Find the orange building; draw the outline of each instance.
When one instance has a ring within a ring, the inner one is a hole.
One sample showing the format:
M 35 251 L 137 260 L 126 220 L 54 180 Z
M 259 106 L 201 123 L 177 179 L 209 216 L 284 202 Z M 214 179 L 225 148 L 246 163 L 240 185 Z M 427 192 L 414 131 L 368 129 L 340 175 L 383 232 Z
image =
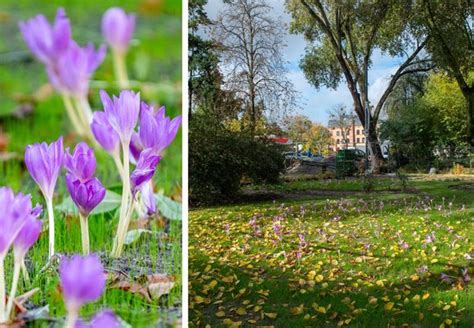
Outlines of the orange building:
M 365 141 L 364 128 L 356 118 L 349 117 L 342 122 L 341 120 L 331 119 L 328 122 L 328 128 L 331 132 L 333 142 L 329 149 L 331 152 L 335 152 L 341 149 L 356 149 L 365 150 Z

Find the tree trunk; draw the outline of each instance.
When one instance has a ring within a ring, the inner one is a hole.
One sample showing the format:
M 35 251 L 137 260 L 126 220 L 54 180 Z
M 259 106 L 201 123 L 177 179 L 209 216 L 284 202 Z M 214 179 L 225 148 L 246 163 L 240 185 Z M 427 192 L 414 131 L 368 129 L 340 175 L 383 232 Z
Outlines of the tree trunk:
M 474 89 L 470 88 L 469 92 L 464 93 L 466 100 L 467 104 L 468 116 L 467 114 L 468 120 L 468 132 L 467 130 L 468 136 L 468 141 L 471 146 L 471 149 L 474 149 Z
M 376 129 L 376 124 L 375 124 L 371 122 L 369 128 L 369 139 L 368 137 L 369 145 L 369 153 L 371 157 L 371 164 L 372 172 L 375 173 L 379 173 L 384 160 L 383 154 L 377 134 Z

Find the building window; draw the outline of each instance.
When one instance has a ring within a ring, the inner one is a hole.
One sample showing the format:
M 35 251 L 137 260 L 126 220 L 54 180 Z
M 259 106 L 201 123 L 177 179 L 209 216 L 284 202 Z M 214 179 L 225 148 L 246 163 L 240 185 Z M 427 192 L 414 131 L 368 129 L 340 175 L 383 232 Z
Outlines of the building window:
M 339 139 L 336 139 L 336 143 L 339 144 Z
M 360 138 L 357 138 L 357 143 L 360 143 Z M 357 134 L 359 134 L 358 132 Z M 359 133 L 359 130 L 358 131 Z
M 365 138 L 363 136 L 362 141 L 363 142 L 365 142 Z
M 340 135 L 340 131 L 336 131 L 336 135 L 339 136 Z
M 357 129 L 356 134 L 359 135 L 360 135 L 360 131 L 361 130 Z

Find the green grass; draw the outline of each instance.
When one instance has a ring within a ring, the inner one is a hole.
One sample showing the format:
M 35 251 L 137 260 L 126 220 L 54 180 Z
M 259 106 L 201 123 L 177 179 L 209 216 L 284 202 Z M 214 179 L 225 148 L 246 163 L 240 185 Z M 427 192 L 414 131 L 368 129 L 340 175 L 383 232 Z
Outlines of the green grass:
M 0 149 L 0 155 L 7 153 L 12 156 L 7 159 L 0 157 L 0 186 L 10 186 L 16 191 L 32 194 L 34 202 L 44 203 L 38 189 L 25 169 L 23 161 L 24 149 L 28 144 L 45 141 L 50 142 L 63 135 L 65 139 L 65 146 L 72 147 L 80 140 L 73 132 L 67 118 L 61 98 L 53 92 L 48 91 L 46 74 L 43 66 L 32 57 L 18 30 L 18 22 L 43 12 L 51 22 L 58 7 L 64 7 L 71 21 L 74 39 L 81 45 L 91 42 L 97 45 L 103 42 L 100 32 L 100 22 L 103 11 L 112 6 L 119 6 L 137 14 L 137 26 L 127 58 L 128 73 L 135 90 L 140 92 L 143 100 L 156 105 L 165 105 L 167 114 L 172 117 L 181 114 L 181 1 L 167 0 L 163 1 L 61 0 L 26 1 L 22 0 L 5 0 L 0 5 L 0 135 L 9 139 L 5 149 Z M 181 222 L 173 221 L 166 223 L 165 227 L 154 227 L 152 233 L 142 235 L 139 241 L 127 247 L 120 262 L 113 262 L 106 256 L 110 251 L 117 224 L 118 213 L 114 212 L 92 216 L 89 221 L 91 236 L 91 250 L 100 254 L 107 270 L 126 268 L 131 280 L 140 278 L 144 271 L 151 273 L 166 273 L 175 277 L 176 283 L 170 294 L 157 301 L 149 302 L 138 296 L 129 292 L 109 288 L 98 301 L 83 308 L 82 315 L 87 318 L 102 308 L 110 308 L 133 327 L 145 327 L 151 324 L 174 325 L 181 316 L 181 240 Z M 32 281 L 30 285 L 20 284 L 19 294 L 36 287 L 40 289 L 28 307 L 33 308 L 49 305 L 49 313 L 54 321 L 61 320 L 66 315 L 59 287 L 56 266 L 45 272 L 39 273 L 47 261 L 47 232 L 43 232 L 41 238 L 28 255 L 27 261 Z M 166 195 L 180 199 L 182 163 L 182 136 L 180 131 L 176 139 L 163 155 L 154 178 L 155 187 Z M 77 217 L 66 217 L 62 212 L 56 212 L 56 248 L 58 253 L 67 255 L 80 252 L 81 244 Z M 104 88 L 111 93 L 119 93 L 114 80 L 110 51 L 105 60 L 95 73 L 90 84 L 89 100 L 94 110 L 102 110 L 98 90 Z M 108 189 L 121 192 L 120 180 L 112 160 L 106 152 L 96 148 L 95 152 L 98 162 L 96 175 Z M 64 178 L 60 176 L 56 190 L 55 205 L 59 205 L 67 194 Z M 32 109 L 23 118 L 14 115 L 26 108 Z M 36 326 L 48 326 L 48 320 L 34 322 Z M 7 280 L 11 280 L 11 272 L 7 268 Z M 11 255 L 6 264 L 11 264 Z
M 372 193 L 354 193 L 343 198 L 323 195 L 296 201 L 248 204 L 237 206 L 216 207 L 191 211 L 189 227 L 190 235 L 189 257 L 190 269 L 190 314 L 192 326 L 203 327 L 209 324 L 214 327 L 227 326 L 324 327 L 398 327 L 406 324 L 410 327 L 437 327 L 450 324 L 457 327 L 471 327 L 474 323 L 474 294 L 471 283 L 461 284 L 461 269 L 468 268 L 472 277 L 473 265 L 465 256 L 474 251 L 472 241 L 474 237 L 474 199 L 470 193 L 456 187 L 467 184 L 472 187 L 472 181 L 433 181 L 425 177 L 412 178 L 409 187 L 416 188 L 416 193 L 394 193 L 382 188 Z M 339 185 L 339 190 L 360 190 L 363 183 L 351 180 L 330 183 Z M 282 228 L 281 241 L 275 233 L 274 223 L 278 219 Z M 453 277 L 453 283 L 444 283 L 440 277 L 442 272 Z M 426 243 L 426 235 L 435 232 L 436 240 L 432 243 Z M 304 234 L 307 246 L 300 248 L 299 232 Z M 255 232 L 250 222 L 254 217 L 261 235 Z M 292 189 L 295 183 L 281 185 L 280 190 Z M 315 181 L 311 187 L 325 185 Z M 379 181 L 381 185 L 388 185 L 390 181 Z M 407 249 L 402 248 L 404 241 L 409 245 Z M 426 265 L 427 271 L 419 270 Z

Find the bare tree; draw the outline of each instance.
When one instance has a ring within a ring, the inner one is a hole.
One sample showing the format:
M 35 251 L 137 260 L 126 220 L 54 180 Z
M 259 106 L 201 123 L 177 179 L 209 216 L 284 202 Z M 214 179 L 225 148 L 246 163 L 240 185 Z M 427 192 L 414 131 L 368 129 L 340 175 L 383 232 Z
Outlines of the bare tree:
M 344 148 L 347 149 L 349 144 L 349 135 L 354 119 L 354 115 L 348 111 L 346 107 L 340 105 L 333 108 L 328 111 L 330 119 L 333 120 L 333 123 L 340 132 L 342 139 L 342 144 L 344 144 Z
M 281 50 L 285 46 L 282 37 L 285 33 L 284 27 L 280 22 L 276 22 L 269 14 L 272 9 L 264 0 L 228 0 L 225 7 L 216 20 L 211 33 L 216 43 L 219 43 L 222 49 L 221 55 L 223 62 L 223 70 L 225 77 L 225 87 L 236 92 L 245 100 L 246 109 L 249 113 L 250 121 L 250 130 L 254 133 L 257 119 L 262 113 L 258 113 L 259 110 L 275 115 L 292 109 L 296 104 L 297 93 L 294 89 L 293 85 L 286 76 L 287 72 Z

